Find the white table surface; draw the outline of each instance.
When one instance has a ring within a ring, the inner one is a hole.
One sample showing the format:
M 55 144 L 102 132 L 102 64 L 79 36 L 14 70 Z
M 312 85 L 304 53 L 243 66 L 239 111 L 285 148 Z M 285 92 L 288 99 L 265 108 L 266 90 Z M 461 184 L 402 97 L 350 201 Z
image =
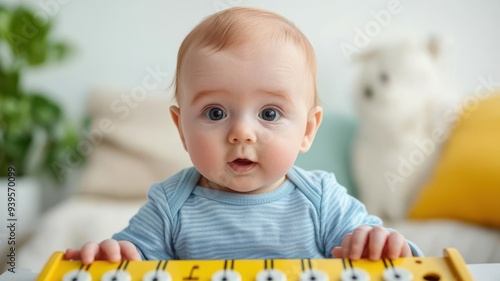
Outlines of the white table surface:
M 473 276 L 474 280 L 479 281 L 500 281 L 500 263 L 496 263 L 494 264 L 469 264 L 468 266 L 469 270 Z
M 500 263 L 493 264 L 469 264 L 468 267 L 475 281 L 500 281 Z M 35 281 L 37 274 L 29 270 L 18 270 L 16 274 L 10 274 L 10 272 L 6 272 L 0 276 L 0 281 Z

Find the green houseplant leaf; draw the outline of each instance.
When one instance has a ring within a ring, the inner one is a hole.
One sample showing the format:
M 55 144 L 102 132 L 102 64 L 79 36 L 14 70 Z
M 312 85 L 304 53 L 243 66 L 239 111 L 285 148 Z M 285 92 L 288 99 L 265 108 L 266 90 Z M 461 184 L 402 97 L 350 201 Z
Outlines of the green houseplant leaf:
M 0 4 L 0 56 L 0 177 L 6 176 L 9 166 L 16 166 L 17 176 L 40 172 L 48 172 L 57 177 L 51 166 L 55 161 L 61 161 L 64 157 L 64 151 L 70 148 L 75 149 L 79 141 L 76 127 L 66 118 L 60 105 L 45 94 L 37 91 L 28 92 L 23 88 L 22 79 L 28 69 L 43 66 L 49 63 L 63 60 L 70 53 L 70 47 L 66 43 L 54 40 L 49 36 L 53 24 L 49 21 L 40 22 L 29 8 L 21 6 L 15 7 L 8 7 Z

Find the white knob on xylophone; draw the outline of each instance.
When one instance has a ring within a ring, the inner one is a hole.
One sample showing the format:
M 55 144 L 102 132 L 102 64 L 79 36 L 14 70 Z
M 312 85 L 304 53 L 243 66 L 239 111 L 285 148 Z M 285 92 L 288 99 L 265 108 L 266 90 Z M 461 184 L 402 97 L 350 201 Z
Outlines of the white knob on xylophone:
M 101 277 L 101 281 L 131 281 L 131 275 L 127 272 L 123 270 L 112 270 L 107 272 Z
M 256 281 L 285 281 L 287 280 L 286 276 L 282 271 L 273 269 L 267 269 L 259 272 L 256 277 Z
M 366 272 L 366 271 L 359 269 L 348 269 L 344 271 L 343 271 L 341 275 L 341 280 L 344 281 L 369 281 L 370 279 L 369 275 Z
M 154 270 L 156 271 L 151 271 L 146 274 L 143 278 L 142 280 L 145 281 L 171 281 L 172 279 L 169 273 L 165 271 Z
M 391 267 L 393 268 L 388 268 L 384 270 L 383 275 L 384 281 L 411 281 L 413 280 L 413 276 L 411 272 L 405 269 L 398 267 Z
M 313 269 L 311 270 L 307 270 L 302 272 L 300 276 L 300 281 L 328 281 L 329 279 L 328 275 L 324 272 L 320 270 Z
M 240 281 L 242 280 L 241 275 L 237 272 L 233 270 L 219 270 L 212 275 L 211 280 L 212 281 Z
M 72 270 L 64 275 L 63 280 L 64 281 L 92 281 L 92 277 L 91 276 L 87 271 L 79 270 Z

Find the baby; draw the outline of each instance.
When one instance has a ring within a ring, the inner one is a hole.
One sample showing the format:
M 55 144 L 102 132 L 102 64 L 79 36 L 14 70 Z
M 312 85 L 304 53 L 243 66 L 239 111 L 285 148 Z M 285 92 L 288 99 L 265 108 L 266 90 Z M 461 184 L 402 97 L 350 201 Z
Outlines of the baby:
M 333 174 L 321 171 L 305 171 L 293 165 L 299 153 L 305 152 L 310 148 L 322 119 L 322 109 L 318 105 L 316 89 L 316 61 L 313 48 L 305 36 L 291 23 L 283 17 L 264 10 L 240 7 L 228 9 L 208 17 L 192 30 L 182 43 L 178 55 L 175 89 L 175 96 L 178 106 L 171 106 L 170 111 L 185 149 L 195 166 L 184 170 L 161 183 L 154 184 L 148 192 L 148 201 L 131 220 L 127 228 L 101 243 L 87 243 L 80 249 L 67 249 L 65 257 L 69 259 L 81 259 L 86 265 L 97 259 L 113 261 L 123 260 L 218 259 L 322 258 L 333 257 L 381 259 L 423 255 L 419 249 L 397 232 L 384 228 L 380 219 L 368 214 L 361 203 L 347 194 L 345 188 L 337 183 Z

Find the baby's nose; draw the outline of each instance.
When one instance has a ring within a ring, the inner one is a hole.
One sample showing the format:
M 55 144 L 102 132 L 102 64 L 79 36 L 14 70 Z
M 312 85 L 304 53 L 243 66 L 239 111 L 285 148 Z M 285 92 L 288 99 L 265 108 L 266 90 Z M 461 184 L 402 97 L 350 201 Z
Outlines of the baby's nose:
M 228 139 L 229 143 L 233 144 L 242 143 L 254 143 L 256 140 L 256 134 L 254 130 L 251 125 L 247 122 L 244 122 L 240 121 L 238 122 L 234 122 L 234 123 L 228 135 Z

